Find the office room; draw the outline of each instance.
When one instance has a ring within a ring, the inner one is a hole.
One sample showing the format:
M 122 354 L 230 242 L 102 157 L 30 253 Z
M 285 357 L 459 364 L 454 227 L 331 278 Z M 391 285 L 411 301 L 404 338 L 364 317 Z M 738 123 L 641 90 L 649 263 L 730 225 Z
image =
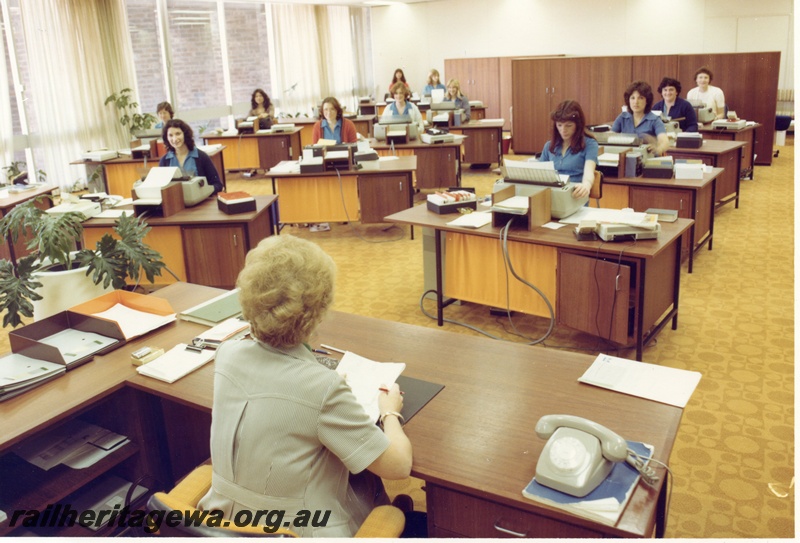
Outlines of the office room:
M 248 115 L 252 90 L 262 87 L 274 102 L 277 123 L 291 123 L 294 115 L 315 114 L 324 95 L 337 95 L 346 111 L 355 112 L 361 95 L 383 100 L 396 69 L 402 69 L 412 92 L 421 92 L 433 67 L 440 72 L 443 85 L 456 76 L 466 97 L 483 102 L 486 120 L 501 119 L 504 137 L 510 140 L 504 159 L 525 158 L 541 151 L 541 145 L 517 153 L 523 129 L 515 128 L 513 59 L 540 57 L 669 57 L 778 52 L 776 113 L 794 117 L 794 3 L 790 0 L 690 0 L 669 3 L 633 0 L 552 2 L 508 0 L 441 0 L 398 2 L 331 2 L 330 16 L 301 1 L 290 7 L 254 1 L 122 0 L 127 18 L 107 22 L 109 30 L 129 37 L 134 49 L 116 81 L 131 81 L 145 112 L 155 113 L 158 102 L 172 97 L 177 113 L 193 127 L 196 138 L 217 134 Z M 794 212 L 794 132 L 775 135 L 772 118 L 749 173 L 738 182 L 737 200 L 713 209 L 713 241 L 693 252 L 693 270 L 685 260 L 680 268 L 680 316 L 676 330 L 667 325 L 642 349 L 643 362 L 702 374 L 671 438 L 669 502 L 665 538 L 795 538 Z M 422 274 L 431 251 L 422 229 L 384 222 L 369 224 L 343 219 L 320 228 L 315 224 L 287 223 L 281 231 L 315 243 L 332 257 L 337 267 L 334 311 L 437 330 L 435 300 L 420 300 L 432 280 Z M 42 103 L 34 91 L 59 88 L 59 82 L 33 83 L 33 108 L 25 119 L 18 114 L 20 95 L 14 72 L 28 73 L 26 42 L 16 34 L 13 52 L 4 38 L 6 64 L 1 86 L 9 89 L 5 102 L 13 122 L 2 121 L 3 167 L 20 160 L 44 169 L 61 190 L 103 188 L 89 170 L 73 164 L 87 148 L 122 147 L 128 134 L 119 124 L 117 112 L 101 103 L 108 92 L 90 94 L 96 104 L 55 128 L 42 118 L 56 105 Z M 477 303 L 467 302 L 444 309 L 445 316 L 514 343 L 532 343 L 548 331 L 548 319 L 515 312 L 512 321 Z M 532 366 L 555 353 L 608 354 L 634 360 L 637 351 L 558 324 L 542 345 L 528 346 Z M 354 60 L 334 75 L 311 73 L 298 61 L 318 45 L 323 49 L 340 24 L 352 25 Z M 245 191 L 257 197 L 273 195 L 275 185 L 265 171 L 225 156 L 226 191 Z M 474 166 L 460 162 L 460 184 L 486 196 L 499 174 L 498 163 Z M 428 485 L 420 478 L 387 482 L 388 494 L 409 493 L 417 510 L 426 510 L 426 491 L 444 484 L 433 475 Z M 587 75 L 571 77 L 590 90 L 584 96 L 602 96 L 619 112 L 625 87 L 608 89 L 603 78 Z M 544 441 L 533 432 L 536 421 L 507 405 L 505 411 L 539 451 Z M 21 0 L 0 0 L 3 18 L 20 31 Z M 442 330 L 480 339 L 488 352 L 494 341 L 470 328 L 445 321 Z M 219 14 L 228 22 L 226 60 L 219 60 Z M 166 70 L 159 43 L 172 42 L 173 70 Z M 414 447 L 415 425 L 436 402 L 436 397 L 406 429 Z M 10 352 L 9 327 L 0 331 L 0 351 Z M 157 10 L 169 12 L 171 24 L 159 29 Z M 75 100 L 80 85 L 72 80 L 64 100 Z M 521 370 L 516 379 L 537 382 L 537 373 Z M 475 403 L 499 401 L 499 391 L 490 391 Z M 696 82 L 681 75 L 683 99 Z M 733 81 L 736 75 L 716 72 L 714 82 Z M 662 74 L 645 76 L 655 92 Z M 97 69 L 85 69 L 86 82 L 98 80 Z M 214 374 L 209 365 L 200 370 L 207 385 Z M 417 207 L 432 190 L 411 195 Z M 320 31 L 311 31 L 302 18 L 315 19 Z M 337 3 L 358 10 L 348 14 L 335 11 Z M 587 118 L 589 124 L 610 123 L 614 118 Z M 511 498 L 500 497 L 500 505 L 515 511 Z M 301 43 L 306 31 L 316 36 L 317 43 Z M 53 138 L 74 139 L 74 144 L 53 145 Z M 208 85 L 192 85 L 190 78 L 206 78 Z M 97 55 L 98 66 L 117 57 Z M 208 404 L 197 424 L 208 423 Z M 456 524 L 469 521 L 448 510 Z M 479 447 L 476 439 L 468 439 L 463 447 Z M 26 434 L 48 426 L 39 421 Z M 495 371 L 493 360 L 486 360 L 487 371 Z M 58 420 L 81 411 L 76 406 Z M 224 142 L 233 148 L 237 136 Z M 241 30 L 252 23 L 252 34 Z

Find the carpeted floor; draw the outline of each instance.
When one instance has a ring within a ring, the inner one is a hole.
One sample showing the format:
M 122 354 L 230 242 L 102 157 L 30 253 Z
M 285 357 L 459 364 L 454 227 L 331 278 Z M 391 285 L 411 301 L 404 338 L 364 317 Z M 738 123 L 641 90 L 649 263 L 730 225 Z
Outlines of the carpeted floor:
M 674 483 L 666 536 L 674 538 L 794 538 L 794 149 L 791 137 L 771 167 L 756 167 L 755 180 L 742 182 L 740 209 L 728 205 L 716 212 L 713 251 L 702 250 L 696 257 L 691 276 L 683 266 L 679 328 L 675 332 L 667 326 L 644 353 L 645 362 L 700 371 L 704 376 L 685 411 L 671 460 Z M 311 232 L 309 228 L 288 226 L 282 231 L 315 241 L 335 259 L 338 269 L 335 310 L 431 327 L 437 325 L 420 311 L 419 302 L 423 290 L 421 234 L 411 241 L 406 228 L 355 224 L 332 224 L 329 232 Z M 503 338 L 520 341 L 505 318 L 491 317 L 486 307 L 468 304 L 448 307 L 447 318 L 463 321 Z M 565 348 L 633 357 L 632 350 L 614 352 L 600 339 L 558 327 L 542 348 Z M 413 496 L 417 509 L 425 510 L 425 495 L 419 479 L 388 483 L 390 495 L 403 492 Z M 476 187 L 478 194 L 487 194 L 496 176 L 490 170 L 464 170 L 463 185 Z M 547 328 L 546 320 L 518 314 L 513 324 L 522 335 L 537 339 Z M 271 194 L 271 182 L 229 175 L 228 189 Z M 444 328 L 467 335 L 477 333 L 449 323 Z M 0 335 L 0 349 L 8 351 L 7 330 Z M 428 313 L 436 310 L 432 302 L 426 303 Z
M 713 251 L 701 250 L 696 257 L 693 275 L 682 270 L 680 323 L 677 331 L 666 328 L 645 352 L 645 362 L 700 371 L 704 376 L 685 411 L 671 461 L 674 483 L 666 536 L 679 538 L 794 537 L 794 515 L 794 149 L 791 138 L 770 167 L 756 167 L 755 180 L 742 182 L 740 209 L 727 205 L 716 212 Z M 309 228 L 289 226 L 282 231 L 316 241 L 338 263 L 336 310 L 431 327 L 437 324 L 421 313 L 418 302 L 423 291 L 421 234 L 411 241 L 406 228 L 355 224 L 331 224 L 330 232 L 311 232 Z M 490 316 L 487 308 L 470 304 L 447 308 L 447 316 L 517 342 L 506 319 Z M 610 352 L 607 344 L 593 337 L 558 327 L 542 348 L 568 348 Z M 487 170 L 464 170 L 463 185 L 477 187 L 478 194 L 487 194 L 496 175 Z M 547 329 L 544 319 L 519 315 L 514 325 L 523 334 L 536 339 Z M 390 493 L 407 492 L 414 497 L 418 510 L 424 508 L 424 493 L 417 480 L 389 484 Z M 229 181 L 229 189 L 271 194 L 271 184 L 265 181 Z M 475 332 L 447 323 L 444 328 L 469 335 Z M 633 351 L 617 351 L 618 356 L 633 357 Z M 426 303 L 427 311 L 434 312 L 433 302 Z

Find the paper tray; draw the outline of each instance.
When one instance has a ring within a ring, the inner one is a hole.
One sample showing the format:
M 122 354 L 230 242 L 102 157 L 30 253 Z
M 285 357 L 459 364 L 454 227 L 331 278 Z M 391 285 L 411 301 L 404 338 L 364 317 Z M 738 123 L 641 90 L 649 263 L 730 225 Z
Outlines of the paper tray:
M 9 339 L 12 351 L 33 358 L 63 365 L 70 369 L 74 368 L 93 359 L 94 355 L 101 355 L 120 347 L 126 343 L 122 330 L 117 323 L 87 315 L 64 311 L 10 332 Z M 116 340 L 113 344 L 68 363 L 58 348 L 44 343 L 40 341 L 66 329 L 73 329 L 98 334 Z
M 123 290 L 116 290 L 70 308 L 67 312 L 81 316 L 90 316 L 97 320 L 113 323 L 124 333 L 125 326 L 114 320 L 98 316 L 97 314 L 106 311 L 119 304 L 133 310 L 165 317 L 171 315 L 175 316 L 175 311 L 167 300 L 160 298 L 140 294 Z M 148 330 L 143 330 L 127 338 L 127 342 L 152 330 L 152 328 Z M 165 322 L 156 327 L 164 326 Z

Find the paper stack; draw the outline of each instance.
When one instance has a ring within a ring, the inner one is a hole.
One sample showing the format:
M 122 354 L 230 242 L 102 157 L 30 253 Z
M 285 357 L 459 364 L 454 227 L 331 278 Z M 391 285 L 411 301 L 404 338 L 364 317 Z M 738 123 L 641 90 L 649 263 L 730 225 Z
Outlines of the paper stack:
M 0 402 L 27 391 L 65 373 L 67 366 L 27 357 L 20 354 L 13 353 L 0 358 Z

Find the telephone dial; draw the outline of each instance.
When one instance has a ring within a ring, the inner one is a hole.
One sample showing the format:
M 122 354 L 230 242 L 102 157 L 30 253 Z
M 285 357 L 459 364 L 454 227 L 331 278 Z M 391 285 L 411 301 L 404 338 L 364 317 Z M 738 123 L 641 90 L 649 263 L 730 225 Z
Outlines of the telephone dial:
M 541 454 L 536 467 L 535 480 L 540 484 L 576 497 L 584 497 L 597 487 L 609 475 L 615 462 L 627 461 L 628 453 L 628 446 L 626 441 L 608 428 L 589 420 L 569 415 L 546 415 L 539 420 L 535 429 L 537 435 L 543 439 L 549 439 Z

